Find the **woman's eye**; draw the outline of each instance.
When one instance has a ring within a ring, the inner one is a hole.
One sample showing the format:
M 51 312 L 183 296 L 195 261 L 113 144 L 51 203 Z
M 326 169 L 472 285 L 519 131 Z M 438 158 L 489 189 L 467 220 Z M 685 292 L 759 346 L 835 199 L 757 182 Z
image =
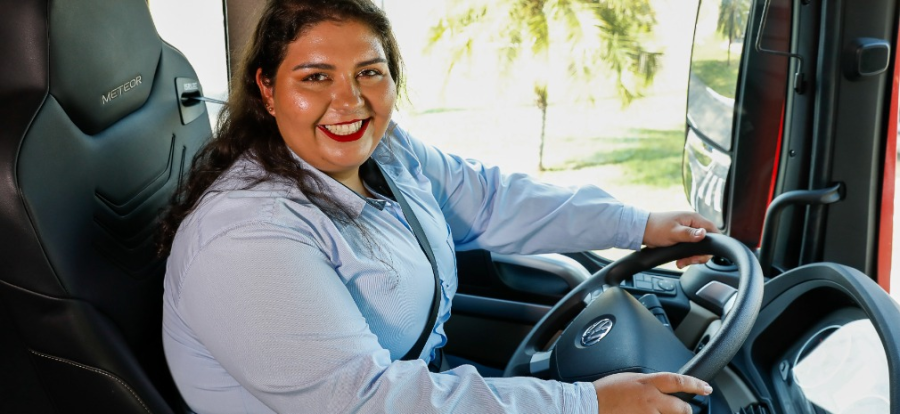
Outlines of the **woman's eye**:
M 326 75 L 322 73 L 316 73 L 303 78 L 303 81 L 318 82 L 324 81 L 328 79 L 327 75 Z
M 363 77 L 373 77 L 382 76 L 382 74 L 379 70 L 373 69 L 368 69 L 361 71 L 358 75 L 358 76 Z

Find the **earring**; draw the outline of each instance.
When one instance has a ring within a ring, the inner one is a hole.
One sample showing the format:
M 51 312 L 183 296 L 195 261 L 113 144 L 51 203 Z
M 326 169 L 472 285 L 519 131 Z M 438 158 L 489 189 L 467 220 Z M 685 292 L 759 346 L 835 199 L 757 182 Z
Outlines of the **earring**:
M 265 107 L 268 112 L 272 112 L 273 110 L 273 109 L 272 105 L 267 103 L 265 106 Z

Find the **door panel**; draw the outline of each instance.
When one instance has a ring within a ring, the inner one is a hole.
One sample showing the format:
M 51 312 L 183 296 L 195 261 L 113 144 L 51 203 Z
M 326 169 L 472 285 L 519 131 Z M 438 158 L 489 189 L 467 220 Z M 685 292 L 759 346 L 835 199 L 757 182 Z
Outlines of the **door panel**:
M 491 367 L 502 369 L 513 352 L 538 320 L 561 298 L 572 288 L 591 276 L 588 270 L 574 259 L 560 255 L 504 255 L 478 250 L 457 253 L 457 263 L 459 271 L 459 288 L 452 307 L 452 315 L 445 327 L 448 338 L 447 353 L 475 361 Z

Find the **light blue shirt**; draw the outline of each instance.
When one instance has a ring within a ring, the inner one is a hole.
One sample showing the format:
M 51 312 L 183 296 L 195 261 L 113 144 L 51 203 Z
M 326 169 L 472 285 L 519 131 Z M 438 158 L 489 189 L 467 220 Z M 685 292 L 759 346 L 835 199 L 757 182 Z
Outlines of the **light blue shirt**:
M 442 152 L 409 136 L 398 127 L 393 129 L 372 155 L 394 181 L 415 213 L 433 248 L 442 286 L 438 320 L 419 360 L 401 361 L 426 325 L 435 285 L 431 267 L 395 202 L 365 199 L 297 158 L 298 164 L 322 179 L 328 192 L 351 209 L 366 230 L 335 224 L 286 180 L 276 178 L 253 184 L 263 173 L 256 163 L 242 158 L 211 187 L 209 193 L 179 227 L 168 261 L 165 282 L 163 336 L 167 361 L 180 392 L 191 408 L 199 413 L 490 412 L 523 412 L 597 413 L 598 407 L 592 383 L 571 384 L 527 378 L 485 378 L 467 364 L 442 373 L 430 373 L 426 364 L 447 341 L 443 326 L 450 317 L 450 306 L 457 288 L 455 250 L 481 249 L 510 254 L 572 252 L 613 247 L 639 249 L 649 213 L 621 203 L 597 187 L 563 188 L 541 184 L 522 174 L 502 175 L 498 170 Z

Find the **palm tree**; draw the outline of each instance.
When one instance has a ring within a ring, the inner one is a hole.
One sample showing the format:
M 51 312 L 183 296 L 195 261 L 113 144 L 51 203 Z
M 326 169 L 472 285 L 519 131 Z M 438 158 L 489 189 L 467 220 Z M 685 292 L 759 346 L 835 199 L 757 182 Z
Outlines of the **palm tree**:
M 535 71 L 534 82 L 535 103 L 542 115 L 540 139 L 539 170 L 544 171 L 543 152 L 551 83 L 546 74 L 550 65 L 564 63 L 569 81 L 585 83 L 599 77 L 613 75 L 617 93 L 624 107 L 642 94 L 644 89 L 650 85 L 657 70 L 659 53 L 653 53 L 643 48 L 638 38 L 650 33 L 656 22 L 650 0 L 450 0 L 450 14 L 431 27 L 426 52 L 430 52 L 435 45 L 447 43 L 451 54 L 448 75 L 460 61 L 470 58 L 478 45 L 485 44 L 495 45 L 503 67 L 508 68 L 521 59 L 530 59 L 544 68 Z M 551 61 L 551 44 L 555 47 L 553 58 L 563 55 L 566 62 Z M 591 101 L 594 95 L 588 90 L 585 96 Z M 565 49 L 557 53 L 560 44 Z
M 749 14 L 751 0 L 721 0 L 717 25 L 717 31 L 728 39 L 727 57 L 727 64 L 730 65 L 731 47 L 735 39 L 743 38 L 746 31 L 747 22 L 746 19 Z

